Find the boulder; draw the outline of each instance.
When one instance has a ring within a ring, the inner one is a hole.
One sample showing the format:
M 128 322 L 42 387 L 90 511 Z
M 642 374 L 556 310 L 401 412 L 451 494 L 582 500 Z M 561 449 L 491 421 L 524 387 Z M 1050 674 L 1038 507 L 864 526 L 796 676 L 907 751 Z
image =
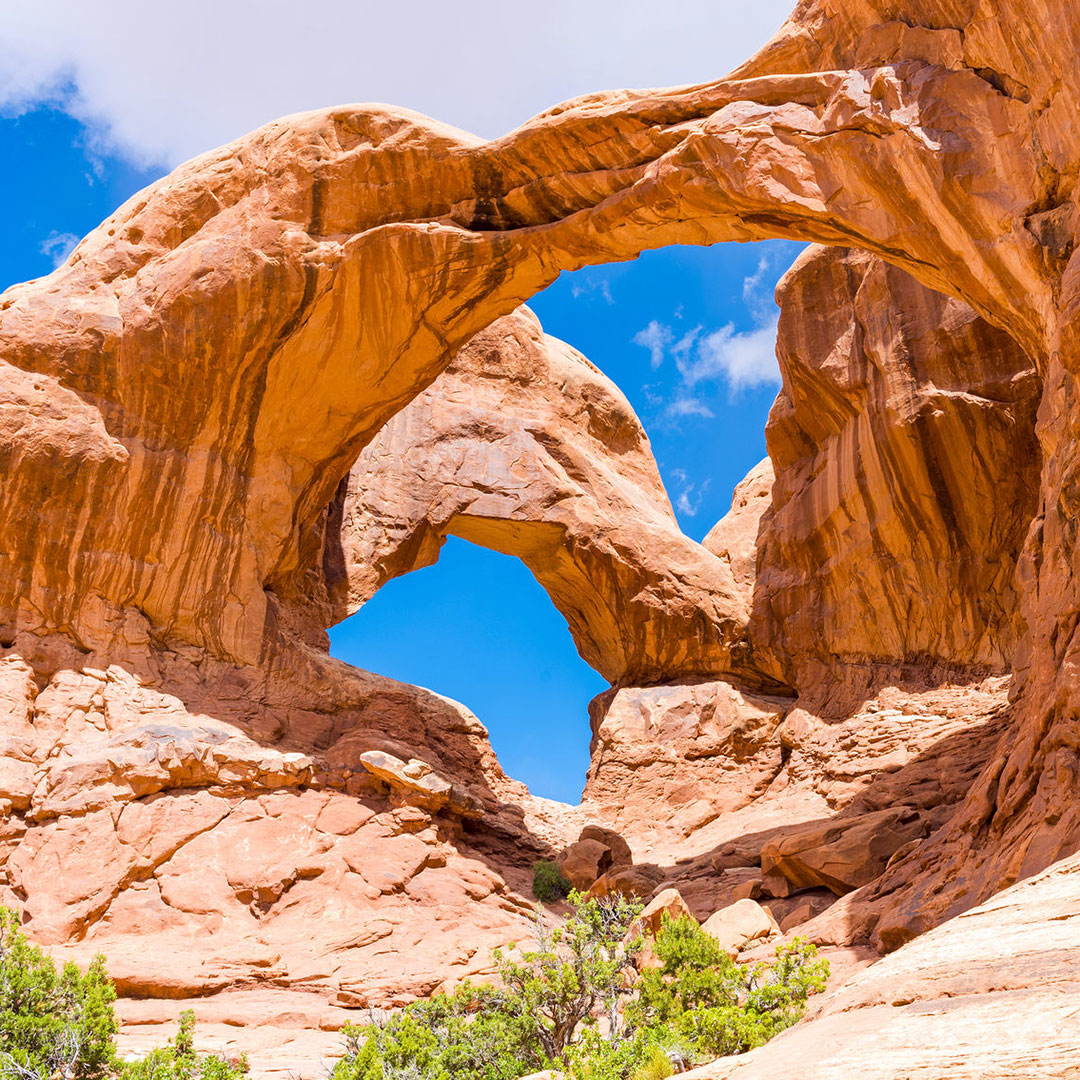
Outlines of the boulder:
M 679 892 L 673 888 L 668 888 L 659 893 L 645 908 L 634 925 L 642 934 L 655 937 L 662 927 L 665 915 L 674 920 L 684 917 L 694 918 Z
M 786 879 L 794 889 L 825 886 L 839 896 L 868 883 L 883 873 L 891 856 L 910 841 L 925 834 L 925 823 L 917 812 L 902 807 L 823 822 L 814 822 L 795 828 L 768 842 L 762 847 L 762 867 L 765 872 L 763 889 L 775 896 L 788 895 L 775 889 L 776 876 Z
M 663 873 L 652 863 L 642 865 L 626 865 L 609 870 L 598 879 L 589 890 L 589 896 L 602 897 L 617 893 L 625 896 L 642 898 L 651 896 L 663 879 Z
M 575 888 L 581 891 L 588 890 L 604 872 L 611 862 L 610 849 L 598 840 L 586 839 L 573 842 L 557 856 L 555 861 L 559 868 Z
M 579 840 L 595 840 L 607 846 L 611 857 L 610 868 L 624 867 L 633 863 L 633 855 L 630 847 L 622 835 L 613 830 L 596 825 L 586 825 L 581 831 Z
M 702 929 L 716 939 L 724 950 L 733 957 L 749 942 L 767 939 L 780 934 L 781 929 L 769 910 L 751 899 L 741 899 L 735 903 L 714 913 L 702 925 Z
M 384 782 L 406 802 L 435 811 L 447 809 L 462 817 L 476 818 L 482 815 L 484 809 L 475 798 L 456 789 L 452 783 L 434 772 L 430 765 L 420 759 L 411 759 L 406 762 L 384 751 L 372 750 L 360 754 L 359 761 L 368 772 Z
M 733 896 L 736 901 L 746 899 L 756 900 L 762 895 L 763 889 L 762 885 L 763 881 L 762 876 L 757 876 L 736 886 L 733 891 Z

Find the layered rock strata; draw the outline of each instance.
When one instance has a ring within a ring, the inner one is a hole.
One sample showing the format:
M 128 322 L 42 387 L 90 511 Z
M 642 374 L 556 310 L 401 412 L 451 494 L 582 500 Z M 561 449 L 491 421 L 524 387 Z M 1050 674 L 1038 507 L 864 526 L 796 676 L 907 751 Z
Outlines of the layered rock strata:
M 527 861 L 580 828 L 506 785 L 475 722 L 440 699 L 346 670 L 320 656 L 324 629 L 350 609 L 333 548 L 335 493 L 365 445 L 448 366 L 468 340 L 567 269 L 670 243 L 784 236 L 864 249 L 898 269 L 858 256 L 812 256 L 785 289 L 815 277 L 839 307 L 814 332 L 787 331 L 785 398 L 771 425 L 772 517 L 751 586 L 745 546 L 723 537 L 709 566 L 735 585 L 700 622 L 683 594 L 634 607 L 632 645 L 616 642 L 607 613 L 579 617 L 578 637 L 619 681 L 708 675 L 709 682 L 784 678 L 802 696 L 775 729 L 781 766 L 761 798 L 712 822 L 687 814 L 695 849 L 717 839 L 720 864 L 764 852 L 763 812 L 779 826 L 857 810 L 820 778 L 792 784 L 791 762 L 820 760 L 832 736 L 918 764 L 920 824 L 933 831 L 894 850 L 884 874 L 818 915 L 844 933 L 893 947 L 1077 849 L 1080 604 L 1076 206 L 1080 25 L 1064 0 L 803 0 L 775 40 L 727 80 L 679 90 L 598 95 L 556 108 L 492 144 L 394 109 L 347 107 L 285 119 L 191 162 L 125 204 L 53 274 L 0 295 L 0 626 L 10 749 L 3 768 L 7 897 L 25 904 L 32 934 L 89 950 L 155 935 L 192 961 L 181 987 L 147 975 L 131 992 L 187 995 L 267 984 L 346 1005 L 403 992 L 382 977 L 387 955 L 415 954 L 409 993 L 472 963 L 457 943 L 509 935 L 522 920 Z M 973 999 L 972 1075 L 1024 1075 L 1000 1021 L 1021 1006 L 1042 1019 L 1032 1075 L 1064 1074 L 1077 1049 L 1056 1005 L 1019 980 L 1008 999 Z M 900 708 L 890 741 L 874 743 L 872 709 L 905 667 L 904 695 L 952 693 L 1012 668 L 1011 703 L 951 720 L 1004 738 L 955 743 L 940 711 Z M 994 903 L 887 960 L 829 1032 L 861 1010 L 878 1034 L 886 1001 L 870 983 L 983 924 Z M 908 1060 L 948 1041 L 931 1008 L 915 1007 L 892 1042 Z M 1001 902 L 1053 907 L 1076 878 L 1066 863 Z M 433 936 L 416 913 L 450 889 L 467 920 Z M 723 745 L 733 726 L 696 728 L 671 717 L 679 740 Z M 369 915 L 358 932 L 320 883 L 335 882 Z M 768 735 L 745 757 L 756 788 L 775 760 Z M 602 558 L 604 574 L 649 566 L 641 550 Z M 748 635 L 729 636 L 749 588 L 753 599 Z M 1049 971 L 1022 941 L 1012 953 L 1038 978 Z M 278 947 L 303 932 L 304 949 L 285 971 Z M 393 911 L 400 937 L 380 946 L 380 913 Z M 681 647 L 669 629 L 682 622 L 709 632 Z M 862 629 L 834 617 L 850 592 Z M 857 669 L 832 693 L 837 654 Z M 868 1071 L 857 1054 L 818 1071 Z M 869 799 L 891 789 L 856 767 Z M 260 947 L 237 959 L 226 946 L 238 936 Z M 1036 394 L 1039 462 L 1027 435 Z M 657 504 L 646 483 L 625 505 Z M 857 560 L 858 580 L 829 556 Z M 902 510 L 900 484 L 919 502 Z

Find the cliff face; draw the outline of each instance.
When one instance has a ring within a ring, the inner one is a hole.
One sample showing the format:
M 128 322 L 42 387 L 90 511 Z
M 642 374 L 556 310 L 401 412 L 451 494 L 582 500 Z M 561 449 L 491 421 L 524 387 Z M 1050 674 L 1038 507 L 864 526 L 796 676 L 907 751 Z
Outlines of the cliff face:
M 777 350 L 784 381 L 765 431 L 775 475 L 769 521 L 760 534 L 750 637 L 772 646 L 802 693 L 836 697 L 843 684 L 883 677 L 874 668 L 940 668 L 987 673 L 1007 672 L 1022 630 L 1014 569 L 1036 509 L 1040 457 L 1034 430 L 1041 383 L 1032 362 L 1008 335 L 977 316 L 969 306 L 919 285 L 909 275 L 869 255 L 838 249 L 809 248 L 777 287 L 781 313 Z
M 122 206 L 53 274 L 0 295 L 0 700 L 3 710 L 3 900 L 22 904 L 37 938 L 114 956 L 131 1023 L 156 1024 L 178 999 L 199 995 L 223 1023 L 274 1018 L 243 1033 L 285 1063 L 281 1031 L 335 1028 L 350 1007 L 400 1001 L 483 965 L 487 947 L 524 929 L 528 863 L 571 840 L 586 815 L 619 824 L 659 876 L 681 881 L 705 914 L 734 887 L 722 870 L 761 871 L 777 893 L 814 881 L 817 908 L 774 894 L 777 910 L 826 942 L 897 945 L 1076 851 L 1080 626 L 1077 179 L 1080 23 L 1064 0 L 803 0 L 773 43 L 727 79 L 697 88 L 597 95 L 566 104 L 490 144 L 410 113 L 349 107 L 287 118 L 189 163 Z M 574 351 L 545 337 L 520 303 L 566 268 L 631 256 L 650 246 L 778 236 L 818 242 L 780 286 L 783 388 L 767 428 L 771 466 L 754 473 L 704 548 L 678 534 L 641 429 L 616 390 Z M 594 758 L 583 810 L 548 806 L 502 775 L 482 728 L 463 706 L 329 661 L 323 632 L 390 577 L 431 561 L 448 532 L 522 556 L 567 616 L 583 654 L 619 686 L 593 704 Z M 895 1036 L 916 1061 L 938 1029 Z M 1040 880 L 1068 889 L 1076 871 L 1068 861 Z M 1041 888 L 1009 894 L 1038 905 Z

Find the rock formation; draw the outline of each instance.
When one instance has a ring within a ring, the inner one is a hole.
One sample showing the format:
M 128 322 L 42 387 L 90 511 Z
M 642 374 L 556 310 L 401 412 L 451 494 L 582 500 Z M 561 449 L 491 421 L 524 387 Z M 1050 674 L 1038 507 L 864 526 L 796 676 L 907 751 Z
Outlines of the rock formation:
M 766 1046 L 741 1057 L 729 1057 L 685 1074 L 691 1080 L 746 1080 L 791 1075 L 792 1062 L 798 1062 L 798 1076 L 813 1080 L 854 1077 L 882 1080 L 921 1075 L 973 1080 L 1040 1080 L 1078 1076 L 1074 1008 L 1080 988 L 1075 960 L 1080 946 L 1080 920 L 1076 900 L 1080 861 L 1074 857 L 1059 863 L 885 957 L 826 996 L 813 1010 L 813 1018 L 778 1036 Z
M 1019 637 L 1020 621 L 1014 577 L 1017 559 L 1035 511 L 1040 462 L 1033 428 L 1041 385 L 1032 363 L 1008 335 L 979 318 L 969 306 L 918 285 L 910 276 L 865 253 L 810 247 L 781 281 L 777 291 L 781 314 L 777 349 L 784 381 L 765 432 L 775 475 L 768 520 L 761 530 L 751 637 L 773 646 L 801 694 L 834 695 L 863 668 L 945 668 L 982 673 L 1007 671 Z
M 729 671 L 733 662 L 751 674 L 743 631 L 750 612 L 728 566 L 682 534 L 677 524 L 644 431 L 622 393 L 580 354 L 544 333 L 530 311 L 523 309 L 495 322 L 458 352 L 441 376 L 382 429 L 353 466 L 330 516 L 341 525 L 330 530 L 323 562 L 340 614 L 351 614 L 390 578 L 433 563 L 446 536 L 452 534 L 523 559 L 566 617 L 583 658 L 614 684 Z
M 566 847 L 586 824 L 617 826 L 637 861 L 601 872 L 679 889 L 693 913 L 704 917 L 757 890 L 775 921 L 835 943 L 903 947 L 840 991 L 817 1020 L 720 1075 L 776 1075 L 774 1054 L 797 1053 L 824 1075 L 869 1075 L 866 1045 L 888 1032 L 877 1075 L 896 1076 L 912 1062 L 962 1076 L 1067 1075 L 1078 1043 L 1038 980 L 1069 990 L 1069 900 L 1076 886 L 1080 589 L 1077 212 L 1080 21 L 1062 0 L 803 0 L 773 42 L 727 79 L 699 87 L 593 95 L 554 109 L 488 143 L 407 112 L 357 106 L 289 117 L 189 163 L 122 206 L 53 274 L 0 295 L 0 662 L 3 900 L 23 905 L 32 935 L 82 958 L 103 947 L 120 981 L 129 1046 L 198 995 L 217 1039 L 264 1049 L 258 1066 L 288 1069 L 286 1044 L 324 1051 L 349 1008 L 399 1002 L 484 966 L 487 948 L 527 927 L 528 864 Z M 783 389 L 767 429 L 771 466 L 753 475 L 703 549 L 678 535 L 640 428 L 611 384 L 517 309 L 561 271 L 663 245 L 776 236 L 818 242 L 780 287 Z M 448 532 L 521 555 L 568 617 L 584 655 L 618 685 L 593 706 L 594 760 L 582 809 L 545 805 L 501 774 L 480 724 L 460 705 L 330 661 L 324 631 L 389 577 L 430 561 Z M 989 941 L 1017 963 L 1007 993 L 969 973 Z M 1022 1048 L 1014 1037 L 1017 1008 L 1032 1020 Z M 1020 878 L 1032 878 L 966 916 L 956 917 Z M 1063 953 L 1046 951 L 1052 917 Z M 822 1056 L 833 1034 L 843 1059 Z

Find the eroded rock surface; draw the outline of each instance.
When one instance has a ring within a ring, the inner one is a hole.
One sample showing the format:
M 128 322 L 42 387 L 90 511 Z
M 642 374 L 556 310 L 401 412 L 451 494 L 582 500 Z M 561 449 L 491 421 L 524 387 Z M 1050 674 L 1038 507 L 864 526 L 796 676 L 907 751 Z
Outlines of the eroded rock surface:
M 784 380 L 765 431 L 775 474 L 769 513 L 760 530 L 751 637 L 773 647 L 805 700 L 813 694 L 826 705 L 841 686 L 877 677 L 872 668 L 948 669 L 998 673 L 1008 669 L 1022 629 L 1014 570 L 1036 507 L 1040 459 L 1033 427 L 1042 384 L 1032 364 L 1013 339 L 961 302 L 930 290 L 876 257 L 841 249 L 808 248 L 776 289 L 781 309 L 777 351 Z
M 129 201 L 51 274 L 0 295 L 0 632 L 5 754 L 0 776 L 5 898 L 23 904 L 33 936 L 112 956 L 129 1024 L 156 1025 L 177 1001 L 197 995 L 222 1026 L 263 1017 L 274 1036 L 236 1029 L 267 1047 L 296 1018 L 332 1029 L 348 1008 L 428 991 L 474 964 L 474 953 L 522 928 L 530 858 L 566 846 L 584 821 L 527 796 L 502 776 L 476 719 L 442 699 L 327 662 L 323 630 L 350 609 L 336 494 L 361 451 L 481 332 L 567 268 L 632 256 L 649 246 L 780 236 L 859 248 L 871 255 L 812 253 L 788 280 L 780 349 L 786 387 L 769 429 L 775 483 L 748 498 L 707 554 L 671 536 L 674 566 L 660 568 L 636 532 L 625 555 L 596 506 L 524 515 L 409 515 L 533 557 L 591 659 L 622 684 L 593 714 L 603 760 L 645 795 L 654 774 L 673 800 L 670 820 L 653 821 L 655 862 L 695 913 L 715 911 L 764 874 L 755 861 L 793 825 L 910 806 L 929 835 L 898 847 L 886 872 L 814 917 L 841 941 L 856 937 L 894 947 L 1027 875 L 1039 876 L 872 967 L 842 1006 L 734 1068 L 745 1075 L 794 1050 L 807 1075 L 897 1076 L 922 1071 L 977 1076 L 1067 1075 L 1075 1062 L 1071 861 L 1038 873 L 1080 845 L 1078 709 L 1080 622 L 1077 179 L 1080 24 L 1065 0 L 803 0 L 777 39 L 729 78 L 699 87 L 595 95 L 554 109 L 490 144 L 408 112 L 351 106 L 284 119 L 189 163 Z M 552 413 L 568 445 L 614 452 L 635 429 L 602 379 L 560 353 L 581 379 Z M 595 503 L 666 513 L 638 445 L 634 484 Z M 596 577 L 601 611 L 580 611 L 559 591 L 559 575 Z M 780 679 L 799 694 L 781 706 L 748 704 L 744 681 Z M 971 965 L 990 945 L 1019 969 L 1004 992 Z M 590 817 L 616 805 L 602 762 L 592 770 Z M 602 482 L 580 467 L 551 483 L 561 494 Z M 620 596 L 665 569 L 671 595 Z M 178 975 L 146 951 L 147 939 L 189 962 Z M 557 452 L 529 446 L 532 479 Z M 772 896 L 786 926 L 804 902 Z M 698 747 L 710 761 L 678 779 Z M 584 539 L 590 529 L 604 540 L 593 562 Z M 910 975 L 911 1003 L 889 995 Z
M 752 677 L 744 634 L 750 608 L 731 567 L 685 536 L 677 524 L 644 431 L 622 393 L 579 353 L 543 332 L 533 313 L 524 308 L 499 320 L 468 343 L 433 384 L 383 428 L 353 465 L 331 517 L 339 520 L 323 560 L 345 611 L 352 612 L 389 579 L 435 562 L 445 536 L 452 534 L 523 559 L 566 617 L 583 658 L 613 683 L 699 676 L 740 667 Z
M 1080 976 L 1075 960 L 1080 949 L 1080 863 L 1073 857 L 1004 892 L 983 905 L 945 923 L 854 976 L 813 1007 L 813 1019 L 781 1034 L 766 1046 L 742 1057 L 726 1058 L 686 1074 L 695 1080 L 756 1080 L 791 1075 L 792 1062 L 798 1062 L 798 1075 L 809 1080 L 847 1080 L 852 1077 L 885 1080 L 915 1076 L 937 1076 L 970 1080 L 1070 1080 L 1080 1074 L 1074 1019 Z

